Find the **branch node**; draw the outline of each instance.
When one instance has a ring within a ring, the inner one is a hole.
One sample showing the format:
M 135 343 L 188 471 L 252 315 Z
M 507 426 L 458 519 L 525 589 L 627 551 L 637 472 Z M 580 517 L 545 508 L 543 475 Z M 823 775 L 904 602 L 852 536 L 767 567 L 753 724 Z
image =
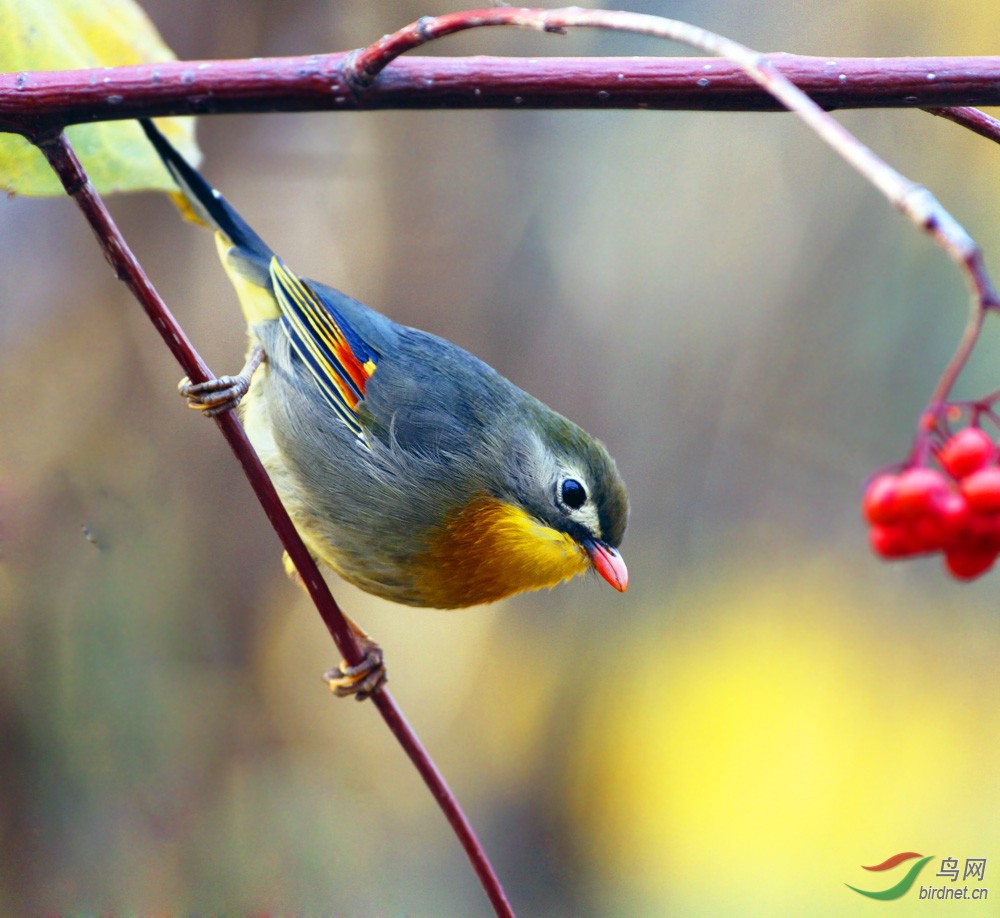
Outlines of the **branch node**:
M 377 74 L 370 74 L 359 62 L 362 58 L 362 53 L 365 49 L 358 48 L 348 53 L 344 60 L 342 67 L 342 75 L 346 86 L 356 98 L 373 84 Z
M 422 17 L 415 22 L 415 29 L 418 35 L 421 45 L 433 40 L 435 36 L 433 27 L 435 23 L 435 17 L 427 15 Z
M 551 21 L 551 17 L 547 14 L 543 14 L 540 21 L 537 19 L 517 24 L 536 28 L 547 33 L 551 34 L 568 35 L 568 28 Z M 579 10 L 579 7 L 569 8 Z

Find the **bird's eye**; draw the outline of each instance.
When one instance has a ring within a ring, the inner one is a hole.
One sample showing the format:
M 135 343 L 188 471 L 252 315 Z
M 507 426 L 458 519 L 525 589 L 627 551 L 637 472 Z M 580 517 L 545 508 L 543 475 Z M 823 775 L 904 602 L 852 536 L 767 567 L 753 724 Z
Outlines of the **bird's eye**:
M 580 482 L 571 478 L 567 478 L 562 482 L 561 487 L 560 494 L 562 502 L 568 507 L 572 509 L 579 509 L 587 501 L 587 495 L 586 490 Z

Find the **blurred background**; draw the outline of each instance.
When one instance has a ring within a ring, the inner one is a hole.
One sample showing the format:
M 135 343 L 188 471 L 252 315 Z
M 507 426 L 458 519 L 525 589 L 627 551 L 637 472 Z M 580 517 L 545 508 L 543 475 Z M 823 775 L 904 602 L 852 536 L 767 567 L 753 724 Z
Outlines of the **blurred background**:
M 205 118 L 198 124 L 204 171 L 296 271 L 332 283 L 400 321 L 448 336 L 605 440 L 629 483 L 634 511 L 624 548 L 632 587 L 619 596 L 595 577 L 463 614 L 394 607 L 332 580 L 335 596 L 385 647 L 394 694 L 456 791 L 521 915 L 848 915 L 887 908 L 845 888 L 885 889 L 906 872 L 863 872 L 898 851 L 987 860 L 984 886 L 1000 886 L 1000 621 L 996 572 L 966 586 L 946 577 L 937 558 L 890 566 L 871 557 L 857 509 L 865 476 L 905 455 L 917 415 L 955 344 L 966 314 L 966 286 L 948 260 L 790 116 L 635 112 L 437 112 Z M 220 435 L 174 394 L 180 372 L 137 306 L 111 274 L 76 208 L 64 200 L 15 199 L 0 203 L 5 264 L 0 293 L 0 912 L 486 914 L 489 908 L 444 820 L 371 706 L 330 699 L 318 676 L 339 658 L 317 614 L 281 570 L 279 545 Z M 979 2 L 633 2 L 627 8 L 690 20 L 761 49 L 828 56 L 996 54 L 1000 7 Z M 291 3 L 148 0 L 144 6 L 177 56 L 192 59 L 298 54 L 359 47 L 419 16 L 458 8 L 440 3 L 295 0 Z M 243 359 L 244 327 L 208 233 L 182 221 L 163 195 L 114 197 L 111 208 L 146 269 L 216 373 L 235 372 Z M 919 111 L 838 115 L 899 170 L 930 187 L 1000 264 L 1000 149 Z M 442 41 L 431 54 L 684 54 L 643 39 L 585 33 L 562 37 L 490 31 Z M 995 329 L 989 329 L 960 394 L 977 396 L 997 387 Z M 899 908 L 933 908 L 910 891 Z

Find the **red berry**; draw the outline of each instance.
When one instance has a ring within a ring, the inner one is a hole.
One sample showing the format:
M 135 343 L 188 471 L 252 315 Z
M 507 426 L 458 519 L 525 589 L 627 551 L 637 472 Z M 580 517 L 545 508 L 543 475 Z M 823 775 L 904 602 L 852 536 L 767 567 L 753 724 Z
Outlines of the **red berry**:
M 955 478 L 963 478 L 982 468 L 990 461 L 994 454 L 994 445 L 989 435 L 979 428 L 967 428 L 958 432 L 947 441 L 938 453 L 938 458 L 944 468 Z
M 963 494 L 952 491 L 943 498 L 938 509 L 937 520 L 942 532 L 942 547 L 946 548 L 951 544 L 967 529 L 970 517 L 970 512 L 967 500 Z
M 913 548 L 912 554 L 938 551 L 945 547 L 946 542 L 952 541 L 941 522 L 935 515 L 925 515 L 917 518 L 904 524 L 908 530 Z
M 899 519 L 911 519 L 937 511 L 941 503 L 950 491 L 947 479 L 939 472 L 921 467 L 910 469 L 903 473 L 899 477 L 894 509 Z
M 893 559 L 911 556 L 920 551 L 908 527 L 898 524 L 894 525 L 876 524 L 871 527 L 869 536 L 871 545 L 876 554 L 886 559 Z
M 953 547 L 973 552 L 991 550 L 1000 551 L 1000 516 L 980 513 L 970 512 L 967 517 L 960 533 L 953 543 Z
M 1000 467 L 992 466 L 975 472 L 962 480 L 960 486 L 971 510 L 980 513 L 992 513 L 1000 511 Z
M 883 474 L 875 477 L 869 484 L 865 491 L 862 507 L 864 517 L 870 524 L 888 524 L 896 521 L 895 503 L 898 489 L 898 476 L 891 474 Z
M 956 547 L 947 552 L 945 556 L 945 563 L 948 571 L 956 578 L 966 580 L 974 579 L 992 568 L 997 558 L 997 550 L 981 550 L 977 551 Z

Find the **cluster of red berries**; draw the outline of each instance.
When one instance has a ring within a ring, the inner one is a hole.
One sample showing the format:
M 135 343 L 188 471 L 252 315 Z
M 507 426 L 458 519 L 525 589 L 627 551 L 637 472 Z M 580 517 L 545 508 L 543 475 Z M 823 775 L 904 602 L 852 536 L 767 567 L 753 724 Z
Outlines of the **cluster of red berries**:
M 883 558 L 895 559 L 942 551 L 947 569 L 955 577 L 968 580 L 980 576 L 993 566 L 1000 552 L 1000 467 L 997 463 L 997 448 L 988 434 L 979 428 L 965 428 L 947 439 L 935 454 L 943 471 L 925 467 L 911 467 L 899 473 L 883 473 L 871 480 L 865 492 L 862 509 L 864 517 L 871 526 L 870 539 L 874 551 Z

